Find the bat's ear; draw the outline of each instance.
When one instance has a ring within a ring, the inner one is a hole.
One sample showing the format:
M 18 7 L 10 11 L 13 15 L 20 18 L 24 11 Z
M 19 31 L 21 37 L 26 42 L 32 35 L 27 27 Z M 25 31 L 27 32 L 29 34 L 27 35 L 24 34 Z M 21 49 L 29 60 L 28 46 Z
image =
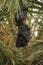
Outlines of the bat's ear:
M 20 12 L 15 12 L 14 16 L 15 20 L 15 22 L 16 26 L 20 26 L 22 23 L 22 19 L 20 14 L 18 13 Z

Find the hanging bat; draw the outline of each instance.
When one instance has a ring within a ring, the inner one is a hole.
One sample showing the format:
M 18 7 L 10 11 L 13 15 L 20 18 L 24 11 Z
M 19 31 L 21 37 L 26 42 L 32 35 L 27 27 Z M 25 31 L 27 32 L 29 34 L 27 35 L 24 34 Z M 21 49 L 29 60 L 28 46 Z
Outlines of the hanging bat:
M 21 11 L 20 13 L 18 9 L 18 12 L 15 13 L 15 18 L 16 26 L 18 26 L 18 32 L 16 42 L 16 47 L 23 47 L 27 45 L 27 41 L 28 43 L 31 37 L 30 27 L 27 27 L 29 26 L 22 22 L 25 21 L 27 14 L 27 8 L 23 6 L 22 1 L 23 0 L 19 0 L 20 10 Z

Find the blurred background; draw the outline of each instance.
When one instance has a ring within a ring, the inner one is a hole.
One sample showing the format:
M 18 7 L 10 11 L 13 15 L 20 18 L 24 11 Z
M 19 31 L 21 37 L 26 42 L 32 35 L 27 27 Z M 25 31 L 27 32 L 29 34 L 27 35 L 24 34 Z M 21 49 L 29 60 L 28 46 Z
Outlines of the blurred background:
M 18 11 L 19 5 L 19 1 L 17 0 L 0 0 L 0 65 L 43 65 L 43 0 L 22 0 L 24 6 L 28 7 L 28 13 L 27 11 L 28 21 L 27 19 L 25 23 L 29 26 L 30 26 L 31 30 L 31 38 L 28 44 L 28 46 L 21 48 L 16 48 L 16 40 L 18 29 L 18 28 L 15 24 L 14 13 Z

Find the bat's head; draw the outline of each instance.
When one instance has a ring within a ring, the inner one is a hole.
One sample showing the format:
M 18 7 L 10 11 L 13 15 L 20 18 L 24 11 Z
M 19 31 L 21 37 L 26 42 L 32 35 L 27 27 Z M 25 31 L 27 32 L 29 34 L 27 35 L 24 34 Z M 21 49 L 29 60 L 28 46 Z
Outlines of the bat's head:
M 17 26 L 21 25 L 22 23 L 23 25 L 23 21 L 25 21 L 28 17 L 27 16 L 27 12 L 28 8 L 23 6 L 23 8 L 20 14 L 19 10 L 17 10 L 19 11 L 14 14 L 15 16 L 15 21 Z

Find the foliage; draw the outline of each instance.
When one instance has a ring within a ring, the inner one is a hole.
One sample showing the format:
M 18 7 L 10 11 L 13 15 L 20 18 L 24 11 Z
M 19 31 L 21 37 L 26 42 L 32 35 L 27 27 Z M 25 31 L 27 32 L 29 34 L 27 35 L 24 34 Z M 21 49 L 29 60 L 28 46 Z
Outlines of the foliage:
M 0 65 L 4 65 L 2 64 L 7 65 L 21 65 L 19 64 L 24 65 L 28 65 L 26 64 L 31 65 L 38 64 L 36 65 L 41 64 L 43 64 L 43 45 L 42 41 L 40 45 L 40 42 L 32 46 L 33 49 L 30 57 L 28 55 L 28 58 L 24 57 L 21 57 L 21 56 L 17 54 L 15 56 L 15 54 L 11 56 L 8 56 L 11 54 L 7 54 L 10 52 L 6 51 L 9 49 L 9 51 L 13 52 L 12 51 L 10 48 L 9 48 L 5 46 L 1 46 L 0 49 Z M 28 49 L 29 49 L 29 48 L 28 47 Z M 5 50 L 5 49 L 6 49 L 6 50 Z
M 18 29 L 17 28 L 15 25 L 14 18 L 14 14 L 17 10 L 18 12 L 19 5 L 19 1 L 17 0 L 0 0 L 0 65 L 43 65 L 43 0 L 21 0 L 23 1 L 23 5 L 27 7 L 28 7 L 28 13 L 27 11 L 28 15 L 27 13 L 29 20 L 28 18 L 28 23 L 27 21 L 24 23 L 28 24 L 29 27 L 30 25 L 31 31 L 31 35 L 32 37 L 29 43 L 28 42 L 28 46 L 23 48 L 16 48 L 15 45 L 17 34 Z M 38 35 L 37 33 L 38 31 Z

